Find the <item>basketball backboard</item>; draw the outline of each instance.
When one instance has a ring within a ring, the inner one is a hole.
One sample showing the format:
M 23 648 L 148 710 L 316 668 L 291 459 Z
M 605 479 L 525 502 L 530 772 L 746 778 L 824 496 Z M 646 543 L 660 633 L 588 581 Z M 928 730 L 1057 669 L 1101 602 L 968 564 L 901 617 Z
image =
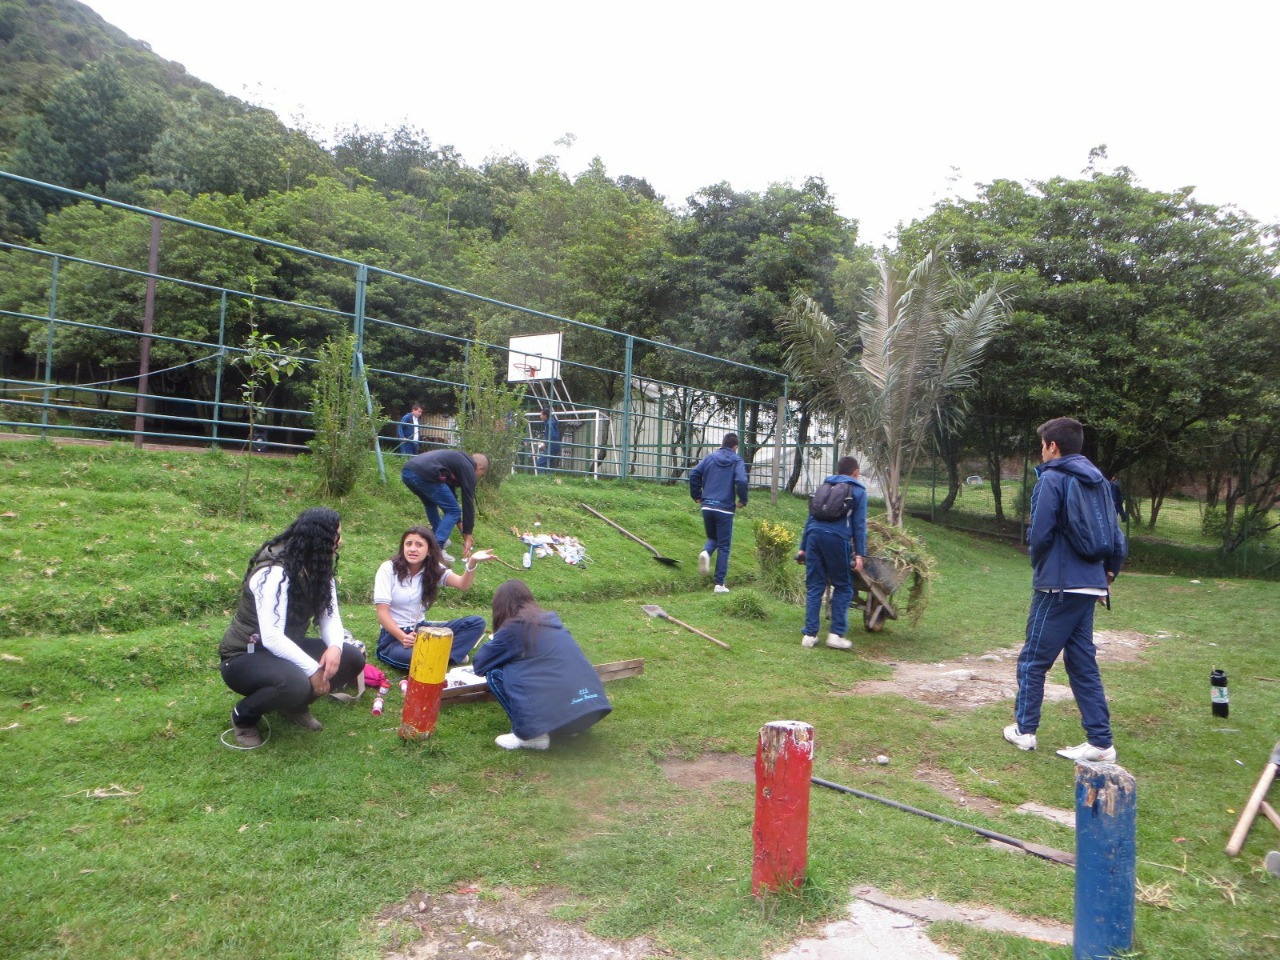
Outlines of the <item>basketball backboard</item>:
M 507 378 L 509 382 L 526 382 L 534 380 L 558 380 L 560 365 L 563 333 L 510 337 Z

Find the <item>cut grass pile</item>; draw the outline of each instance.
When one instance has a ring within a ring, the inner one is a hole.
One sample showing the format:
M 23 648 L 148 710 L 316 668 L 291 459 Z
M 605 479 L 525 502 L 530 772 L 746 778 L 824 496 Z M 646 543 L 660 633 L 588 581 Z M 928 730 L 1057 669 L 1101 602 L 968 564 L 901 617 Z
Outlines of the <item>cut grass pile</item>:
M 914 523 L 938 561 L 938 577 L 924 622 L 853 634 L 853 654 L 799 646 L 802 612 L 758 590 L 749 521 L 763 517 L 800 531 L 804 502 L 756 491 L 738 526 L 727 596 L 714 596 L 695 570 L 702 525 L 685 487 L 514 477 L 482 505 L 475 539 L 519 567 L 522 547 L 510 529 L 570 533 L 585 542 L 591 561 L 579 568 L 546 558 L 519 574 L 488 563 L 471 592 L 445 591 L 443 611 L 485 613 L 495 586 L 522 575 L 544 606 L 557 610 L 595 663 L 643 656 L 645 674 L 608 685 L 615 712 L 588 735 L 543 753 L 496 749 L 506 719 L 495 702 L 446 707 L 431 741 L 408 745 L 397 738 L 398 698 L 376 719 L 367 702 L 316 705 L 326 730 L 314 735 L 276 721 L 264 749 L 242 754 L 218 743 L 234 699 L 216 672 L 216 650 L 250 552 L 312 502 L 308 478 L 294 461 L 265 458 L 254 468 L 255 498 L 248 518 L 235 521 L 239 476 L 233 456 L 13 443 L 0 448 L 5 481 L 0 532 L 0 730 L 6 773 L 0 788 L 0 888 L 8 891 L 0 948 L 7 957 L 159 958 L 176 956 L 375 957 L 411 926 L 375 923 L 380 912 L 419 891 L 553 889 L 563 901 L 558 915 L 605 937 L 649 936 L 669 957 L 759 958 L 842 910 L 856 884 L 1071 923 L 1074 874 L 1065 867 L 995 849 L 978 836 L 827 790 L 811 796 L 809 875 L 802 893 L 760 904 L 749 895 L 754 788 L 725 780 L 692 791 L 665 778 L 661 763 L 719 753 L 753 756 L 759 727 L 773 719 L 802 719 L 816 728 L 815 775 L 1050 847 L 1075 849 L 1070 829 L 1013 811 L 1024 801 L 1071 809 L 1074 769 L 1051 750 L 1082 739 L 1073 703 L 1046 704 L 1040 752 L 1018 753 L 1000 739 L 1009 703 L 967 711 L 890 696 L 852 695 L 858 681 L 890 676 L 893 661 L 934 662 L 1019 645 L 1030 585 L 1026 557 L 1014 549 Z M 1280 885 L 1259 867 L 1280 837 L 1261 819 L 1238 860 L 1221 851 L 1280 731 L 1280 593 L 1273 584 L 1136 575 L 1118 581 L 1113 612 L 1099 611 L 1098 627 L 1156 637 L 1138 661 L 1104 667 L 1122 764 L 1137 776 L 1140 889 L 1138 949 L 1151 958 L 1280 957 Z M 371 645 L 377 628 L 369 599 L 374 571 L 422 509 L 394 476 L 386 487 L 371 483 L 343 504 L 342 611 L 347 627 Z M 946 923 L 932 933 L 965 958 L 1069 958 L 1072 951 Z M 971 795 L 998 802 L 998 814 L 956 807 L 920 771 L 943 771 Z M 585 501 L 684 564 L 670 568 L 577 506 Z M 1229 721 L 1210 717 L 1208 673 L 1227 668 L 1233 697 Z M 729 652 L 640 610 L 658 602 L 672 615 L 731 644 Z

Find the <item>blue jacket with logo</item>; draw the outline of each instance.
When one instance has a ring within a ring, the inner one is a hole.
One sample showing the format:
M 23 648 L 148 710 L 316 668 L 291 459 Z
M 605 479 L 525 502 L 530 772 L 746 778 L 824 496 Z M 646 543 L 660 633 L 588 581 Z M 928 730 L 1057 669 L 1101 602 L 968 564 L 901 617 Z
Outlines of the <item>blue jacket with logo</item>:
M 829 521 L 820 521 L 811 516 L 807 520 L 801 536 L 799 549 L 803 552 L 806 548 L 806 543 L 811 533 L 835 534 L 851 538 L 855 556 L 866 556 L 867 546 L 867 492 L 865 486 L 860 479 L 841 474 L 826 477 L 824 483 L 846 483 L 851 485 L 852 502 L 850 512 L 845 518 Z
M 689 474 L 690 494 L 693 499 L 701 502 L 702 508 L 731 513 L 735 512 L 735 502 L 745 505 L 748 499 L 748 480 L 744 462 L 734 449 L 721 447 L 705 457 Z
M 1031 496 L 1031 521 L 1028 533 L 1029 549 L 1033 572 L 1033 589 L 1054 592 L 1075 589 L 1107 589 L 1109 581 L 1107 574 L 1118 574 L 1126 557 L 1121 541 L 1114 556 L 1104 561 L 1090 562 L 1076 554 L 1064 535 L 1061 525 L 1064 521 L 1063 494 L 1068 479 L 1073 476 L 1085 485 L 1092 486 L 1109 484 L 1101 472 L 1083 454 L 1064 455 L 1034 468 L 1038 479 Z M 1103 491 L 1109 498 L 1109 489 Z
M 604 717 L 612 709 L 598 674 L 555 612 L 543 611 L 537 623 L 519 620 L 508 621 L 475 653 L 473 669 L 476 674 L 489 677 L 491 686 L 500 686 L 500 701 L 508 711 L 513 733 L 521 739 L 528 739 L 558 730 L 570 724 L 579 730 Z

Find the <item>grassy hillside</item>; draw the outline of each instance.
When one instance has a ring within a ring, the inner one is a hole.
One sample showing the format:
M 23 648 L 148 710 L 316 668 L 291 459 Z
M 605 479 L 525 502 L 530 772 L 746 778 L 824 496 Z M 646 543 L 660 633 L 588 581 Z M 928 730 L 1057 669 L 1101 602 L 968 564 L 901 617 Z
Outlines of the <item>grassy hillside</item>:
M 394 920 L 386 911 L 410 897 L 474 887 L 491 900 L 513 890 L 555 898 L 557 916 L 605 937 L 652 937 L 657 955 L 693 958 L 760 958 L 840 913 L 857 885 L 1071 923 L 1074 876 L 1070 868 L 996 849 L 974 834 L 826 790 L 812 795 L 808 875 L 803 892 L 762 906 L 749 895 L 754 786 L 726 778 L 683 786 L 665 773 L 673 765 L 716 758 L 749 770 L 759 728 L 772 719 L 804 719 L 816 728 L 815 775 L 1060 850 L 1075 849 L 1070 829 L 1015 811 L 1025 801 L 1071 809 L 1074 769 L 1051 750 L 1082 739 L 1072 701 L 1047 703 L 1039 752 L 1018 753 L 999 738 L 1012 706 L 874 692 L 859 683 L 1020 644 L 1028 589 L 1026 558 L 1015 549 L 916 525 L 939 563 L 933 598 L 919 627 L 894 622 L 876 636 L 854 631 L 852 654 L 799 646 L 801 612 L 756 588 L 750 520 L 763 516 L 799 531 L 804 504 L 756 493 L 737 525 L 729 596 L 714 596 L 695 572 L 702 527 L 684 487 L 514 477 L 483 502 L 476 540 L 518 566 L 522 549 L 510 528 L 551 530 L 582 537 L 591 560 L 581 568 L 546 558 L 522 574 L 544 605 L 557 610 L 595 663 L 643 656 L 645 674 L 608 685 L 615 712 L 581 740 L 538 754 L 494 748 L 507 722 L 494 702 L 446 707 L 431 741 L 408 745 L 397 738 L 398 699 L 380 719 L 359 704 L 317 703 L 320 735 L 276 724 L 263 750 L 235 753 L 218 742 L 234 699 L 218 678 L 215 650 L 250 552 L 313 501 L 302 461 L 256 459 L 252 512 L 237 520 L 239 457 L 18 443 L 0 445 L 0 740 L 8 771 L 0 790 L 0 888 L 11 891 L 0 943 L 5 957 L 139 958 L 189 956 L 374 958 L 420 934 L 409 916 Z M 1280 600 L 1272 583 L 1124 576 L 1097 626 L 1132 637 L 1142 653 L 1104 666 L 1122 763 L 1139 781 L 1138 946 L 1143 957 L 1279 957 L 1280 885 L 1258 866 L 1277 836 L 1260 820 L 1238 860 L 1221 850 L 1278 734 Z M 394 479 L 337 505 L 344 518 L 341 597 L 344 619 L 359 638 L 373 640 L 372 575 L 406 526 L 422 519 L 417 501 Z M 941 923 L 930 932 L 964 958 L 1070 958 L 1071 950 Z M 488 563 L 470 594 L 447 593 L 446 610 L 485 613 L 493 587 L 516 572 Z M 577 506 L 585 501 L 684 563 L 669 568 Z M 1229 722 L 1210 718 L 1208 672 L 1227 668 L 1233 697 Z M 647 602 L 731 644 L 728 651 L 641 612 Z
M 20 118 L 36 112 L 59 80 L 110 54 L 132 75 L 177 100 L 198 93 L 207 98 L 220 99 L 224 96 L 211 86 L 187 74 L 182 66 L 155 55 L 145 43 L 133 39 L 101 18 L 91 8 L 74 0 L 0 0 L 0 154 L 13 146 Z

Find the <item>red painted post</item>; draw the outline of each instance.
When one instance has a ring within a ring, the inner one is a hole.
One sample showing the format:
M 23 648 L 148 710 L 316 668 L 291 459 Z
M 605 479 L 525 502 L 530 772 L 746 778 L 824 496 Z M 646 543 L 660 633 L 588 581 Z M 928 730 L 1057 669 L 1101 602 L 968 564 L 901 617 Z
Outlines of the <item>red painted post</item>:
M 813 747 L 813 727 L 800 721 L 773 721 L 761 727 L 756 760 L 756 806 L 753 830 L 754 852 L 752 875 L 752 892 L 755 897 L 780 888 L 797 889 L 803 884 L 807 862 L 807 847 L 810 785 Z
M 420 626 L 417 631 L 413 654 L 411 660 L 399 735 L 403 739 L 425 739 L 433 733 L 438 715 L 453 636 L 452 631 L 446 627 Z

